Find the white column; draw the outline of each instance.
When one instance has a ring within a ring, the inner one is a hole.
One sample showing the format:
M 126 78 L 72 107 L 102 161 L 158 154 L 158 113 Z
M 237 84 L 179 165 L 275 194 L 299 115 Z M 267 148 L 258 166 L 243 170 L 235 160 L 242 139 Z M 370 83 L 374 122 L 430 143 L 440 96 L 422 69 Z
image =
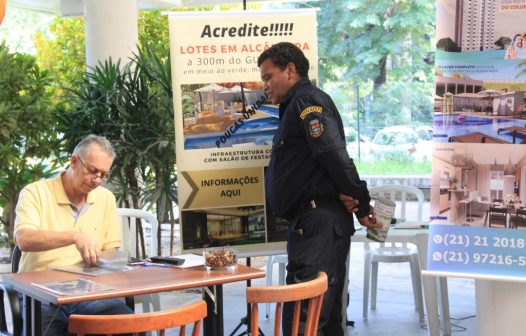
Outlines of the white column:
M 524 312 L 526 308 L 526 284 L 517 282 L 482 280 L 476 280 L 475 283 L 477 307 L 477 335 L 482 336 L 492 336 L 496 335 L 505 336 L 523 335 L 524 330 L 526 330 L 526 319 L 524 319 Z
M 88 68 L 97 65 L 99 61 L 103 62 L 111 56 L 113 62 L 121 61 L 121 65 L 128 63 L 130 58 L 137 50 L 136 46 L 138 41 L 138 0 L 84 0 L 86 44 L 86 63 Z

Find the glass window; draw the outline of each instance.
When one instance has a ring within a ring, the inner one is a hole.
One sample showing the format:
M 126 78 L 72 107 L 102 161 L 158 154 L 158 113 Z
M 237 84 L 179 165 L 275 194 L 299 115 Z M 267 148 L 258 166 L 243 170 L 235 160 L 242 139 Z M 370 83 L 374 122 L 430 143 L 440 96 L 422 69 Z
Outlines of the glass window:
M 501 200 L 503 199 L 503 188 L 504 186 L 503 171 L 490 171 L 490 196 L 492 200 L 498 199 Z

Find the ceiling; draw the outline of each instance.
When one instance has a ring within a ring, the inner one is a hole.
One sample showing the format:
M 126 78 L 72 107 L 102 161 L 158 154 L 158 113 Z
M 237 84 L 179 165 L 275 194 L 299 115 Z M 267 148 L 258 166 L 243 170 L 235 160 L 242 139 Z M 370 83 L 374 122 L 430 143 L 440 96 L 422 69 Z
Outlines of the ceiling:
M 469 166 L 484 164 L 493 165 L 496 161 L 498 165 L 505 165 L 511 159 L 512 164 L 518 164 L 519 166 L 526 165 L 526 154 L 520 145 L 489 144 L 461 143 L 435 143 L 434 146 L 433 156 L 439 159 L 458 167 L 465 168 Z
M 9 0 L 7 3 L 8 7 L 25 9 L 60 16 L 83 16 L 84 0 Z M 140 10 L 169 9 L 177 7 L 192 7 L 209 6 L 227 4 L 242 4 L 243 0 L 138 0 Z M 269 1 L 271 0 L 247 0 L 247 2 L 256 2 Z

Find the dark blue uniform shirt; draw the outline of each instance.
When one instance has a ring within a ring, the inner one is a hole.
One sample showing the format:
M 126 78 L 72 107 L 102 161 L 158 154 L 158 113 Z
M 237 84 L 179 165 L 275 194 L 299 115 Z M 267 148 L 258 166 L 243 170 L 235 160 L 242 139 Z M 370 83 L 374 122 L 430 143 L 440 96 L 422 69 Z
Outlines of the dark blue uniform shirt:
M 274 136 L 272 153 L 265 180 L 267 197 L 270 207 L 276 215 L 290 218 L 309 205 L 310 200 L 328 200 L 339 201 L 337 196 L 340 192 L 358 199 L 360 203 L 358 212 L 356 214 L 358 218 L 368 215 L 370 199 L 365 181 L 361 181 L 354 164 L 347 154 L 342 120 L 331 98 L 324 92 L 312 85 L 309 79 L 305 78 L 297 82 L 288 92 L 279 106 L 279 113 L 280 123 Z

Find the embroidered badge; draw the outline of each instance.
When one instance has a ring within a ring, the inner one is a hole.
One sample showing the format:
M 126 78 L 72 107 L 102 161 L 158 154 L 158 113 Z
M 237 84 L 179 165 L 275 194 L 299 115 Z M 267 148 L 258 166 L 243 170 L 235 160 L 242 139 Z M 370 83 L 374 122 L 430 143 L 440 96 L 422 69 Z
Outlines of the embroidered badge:
M 320 137 L 323 133 L 323 125 L 320 120 L 316 118 L 309 121 L 308 127 L 309 129 L 309 135 L 314 138 L 316 138 Z
M 311 106 L 306 108 L 301 112 L 300 117 L 301 119 L 305 119 L 307 115 L 308 115 L 311 113 L 318 112 L 316 113 L 321 113 L 323 109 L 322 108 L 321 106 Z

